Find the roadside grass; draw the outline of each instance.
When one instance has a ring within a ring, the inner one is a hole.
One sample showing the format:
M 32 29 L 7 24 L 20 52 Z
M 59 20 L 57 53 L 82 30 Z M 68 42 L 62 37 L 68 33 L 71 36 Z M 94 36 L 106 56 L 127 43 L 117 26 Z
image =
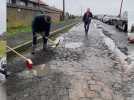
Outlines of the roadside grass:
M 20 33 L 29 32 L 31 32 L 31 26 L 17 26 L 19 27 L 15 27 L 7 28 L 7 37 L 12 37 Z
M 128 32 L 129 35 L 134 34 L 134 32 Z
M 66 21 L 52 21 L 52 23 L 57 24 L 64 23 Z
M 20 34 L 21 33 L 31 32 L 32 30 L 30 25 L 28 26 L 22 26 L 12 27 L 8 27 L 7 30 L 7 37 L 11 38 L 15 36 L 16 35 Z M 62 24 L 66 23 L 67 20 L 63 21 L 54 21 L 51 23 L 56 24 Z M 68 21 L 73 21 L 73 19 L 72 19 Z
M 6 41 L 4 41 L 0 40 L 0 57 L 2 57 L 6 55 Z

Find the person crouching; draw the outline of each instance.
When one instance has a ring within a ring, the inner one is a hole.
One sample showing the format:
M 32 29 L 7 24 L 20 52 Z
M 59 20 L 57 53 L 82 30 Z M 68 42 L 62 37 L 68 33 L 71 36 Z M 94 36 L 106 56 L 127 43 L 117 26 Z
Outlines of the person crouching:
M 37 16 L 33 19 L 32 26 L 33 39 L 32 48 L 32 54 L 35 54 L 35 50 L 37 43 L 37 34 L 40 34 L 42 36 L 43 40 L 43 49 L 44 51 L 47 47 L 47 43 L 48 39 L 47 39 L 49 35 L 51 27 L 51 17 L 47 15 L 45 15 L 42 11 L 41 14 Z

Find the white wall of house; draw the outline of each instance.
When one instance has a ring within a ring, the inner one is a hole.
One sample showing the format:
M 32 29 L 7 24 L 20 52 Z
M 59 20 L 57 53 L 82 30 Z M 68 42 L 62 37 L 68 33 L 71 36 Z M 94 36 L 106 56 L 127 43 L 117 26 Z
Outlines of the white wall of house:
M 128 29 L 130 32 L 132 25 L 134 25 L 134 11 L 128 11 Z
M 2 35 L 5 31 L 6 33 L 6 0 L 0 0 L 0 35 Z
M 127 5 L 128 15 L 128 30 L 130 31 L 131 30 L 131 26 L 134 25 L 134 5 L 133 7 L 134 1 L 132 0 L 125 0 L 127 1 Z

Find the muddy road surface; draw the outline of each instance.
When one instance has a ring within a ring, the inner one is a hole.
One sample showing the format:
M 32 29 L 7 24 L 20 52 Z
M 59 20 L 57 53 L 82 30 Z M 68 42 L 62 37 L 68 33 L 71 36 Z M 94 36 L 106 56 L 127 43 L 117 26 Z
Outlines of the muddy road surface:
M 126 83 L 124 83 L 124 70 L 120 61 L 118 57 L 110 50 L 106 44 L 107 41 L 105 41 L 101 31 L 98 25 L 102 25 L 102 23 L 93 19 L 92 21 L 88 35 L 85 35 L 83 25 L 83 23 L 80 23 L 73 27 L 70 31 L 66 33 L 61 36 L 62 42 L 58 48 L 49 47 L 45 52 L 41 50 L 37 50 L 36 54 L 34 56 L 29 53 L 25 53 L 25 55 L 33 60 L 34 64 L 34 74 L 28 74 L 27 70 L 24 63 L 21 59 L 17 57 L 13 59 L 13 60 L 9 62 L 9 69 L 12 73 L 8 80 L 6 84 L 7 90 L 8 100 L 133 100 L 128 98 L 128 97 L 132 98 L 128 94 L 128 88 L 126 88 Z M 125 34 L 124 37 L 125 39 Z

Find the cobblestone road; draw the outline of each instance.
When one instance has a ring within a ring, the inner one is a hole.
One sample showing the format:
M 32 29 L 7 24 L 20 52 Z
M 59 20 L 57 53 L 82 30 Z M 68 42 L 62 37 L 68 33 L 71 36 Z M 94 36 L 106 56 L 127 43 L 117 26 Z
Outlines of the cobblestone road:
M 126 88 L 126 84 L 124 81 L 124 72 L 121 64 L 119 60 L 108 48 L 103 41 L 103 39 L 100 34 L 98 28 L 96 27 L 99 22 L 95 20 L 93 20 L 90 27 L 90 31 L 88 35 L 89 36 L 85 36 L 84 31 L 83 24 L 81 23 L 73 27 L 70 31 L 66 33 L 62 36 L 63 40 L 61 45 L 62 46 L 56 49 L 51 48 L 45 52 L 39 51 L 33 56 L 29 55 L 34 62 L 36 69 L 41 68 L 45 68 L 39 72 L 38 76 L 30 78 L 20 77 L 21 73 L 19 69 L 23 63 L 18 59 L 11 63 L 10 67 L 15 68 L 14 72 L 17 74 L 12 75 L 9 79 L 6 84 L 8 93 L 8 100 L 127 100 L 127 95 L 126 93 L 128 89 Z M 129 100 L 133 99 L 128 99 Z

